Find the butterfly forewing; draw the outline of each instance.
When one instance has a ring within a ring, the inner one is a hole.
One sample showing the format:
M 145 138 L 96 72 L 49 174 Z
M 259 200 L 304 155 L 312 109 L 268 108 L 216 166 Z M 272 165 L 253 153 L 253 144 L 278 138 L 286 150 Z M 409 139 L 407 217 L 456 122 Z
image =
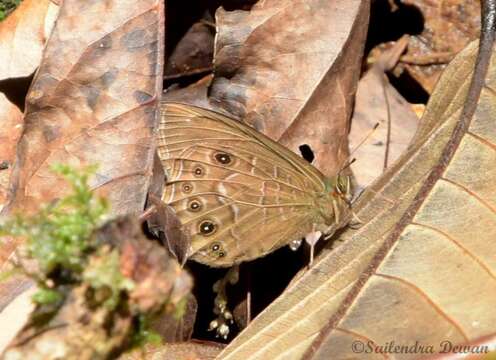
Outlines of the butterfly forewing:
M 325 190 L 324 176 L 292 152 L 239 122 L 217 113 L 187 105 L 169 103 L 164 105 L 159 133 L 158 152 L 167 174 L 167 183 L 162 200 L 174 208 L 186 231 L 190 233 L 192 240 L 191 259 L 214 266 L 227 266 L 262 256 L 311 231 L 314 223 L 320 221 L 314 199 Z

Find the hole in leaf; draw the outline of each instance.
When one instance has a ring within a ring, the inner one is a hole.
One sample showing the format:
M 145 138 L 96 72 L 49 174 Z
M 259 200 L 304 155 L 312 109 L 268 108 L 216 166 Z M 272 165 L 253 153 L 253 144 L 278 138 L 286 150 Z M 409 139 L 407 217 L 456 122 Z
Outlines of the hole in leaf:
M 302 157 L 310 163 L 312 163 L 315 157 L 313 152 L 310 146 L 306 144 L 302 144 L 304 145 L 299 146 L 300 154 L 301 152 Z

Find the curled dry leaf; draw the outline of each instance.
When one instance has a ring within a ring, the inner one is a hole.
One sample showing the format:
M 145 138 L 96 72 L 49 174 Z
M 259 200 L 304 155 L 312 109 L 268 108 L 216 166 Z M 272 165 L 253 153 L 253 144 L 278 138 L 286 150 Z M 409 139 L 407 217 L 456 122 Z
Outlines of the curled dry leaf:
M 311 358 L 316 359 L 341 359 L 358 358 L 352 347 L 353 342 L 383 346 L 392 341 L 398 344 L 411 345 L 416 342 L 438 348 L 441 341 L 464 343 L 494 332 L 496 287 L 496 244 L 496 187 L 496 127 L 494 119 L 495 96 L 491 89 L 495 87 L 496 57 L 492 58 L 489 71 L 474 116 L 469 118 L 468 131 L 460 131 L 459 143 L 453 141 L 452 132 L 459 120 L 462 107 L 465 102 L 477 50 L 476 44 L 472 44 L 452 62 L 443 75 L 428 105 L 421 127 L 409 149 L 389 171 L 364 192 L 356 208 L 363 225 L 358 229 L 347 229 L 342 235 L 343 244 L 319 259 L 316 264 L 260 315 L 220 355 L 221 359 Z M 449 163 L 439 171 L 440 157 L 445 148 L 449 150 Z M 364 354 L 371 358 L 383 359 L 383 354 Z M 430 190 L 418 197 L 419 190 L 426 186 Z M 401 358 L 401 354 L 390 354 Z
M 151 231 L 158 235 L 160 231 L 165 237 L 165 242 L 169 250 L 178 260 L 182 266 L 186 262 L 191 243 L 191 239 L 189 235 L 182 230 L 182 225 L 179 219 L 176 215 L 172 207 L 161 201 L 161 198 L 150 193 L 148 201 L 154 207 L 153 212 L 148 220 L 148 225 Z
M 165 91 L 162 97 L 162 109 L 165 105 L 164 104 L 168 102 L 175 102 L 189 104 L 203 108 L 213 110 L 220 112 L 224 112 L 226 111 L 208 101 L 208 89 L 213 77 L 212 75 L 208 75 L 192 84 L 183 88 L 172 86 Z
M 350 140 L 350 148 L 354 151 L 351 157 L 358 159 L 351 166 L 358 185 L 363 188 L 367 186 L 375 179 L 384 172 L 384 168 L 391 165 L 406 149 L 415 133 L 418 123 L 418 118 L 410 105 L 389 82 L 385 73 L 393 68 L 408 42 L 408 38 L 404 37 L 381 56 L 360 80 L 358 85 L 353 116 L 351 121 Z M 377 128 L 373 130 L 377 124 Z
M 352 109 L 352 103 L 360 68 L 363 49 L 368 22 L 369 0 L 342 0 L 330 1 L 308 0 L 258 1 L 250 11 L 217 11 L 217 34 L 214 61 L 215 76 L 210 91 L 211 101 L 297 153 L 301 145 L 308 144 L 316 156 L 314 164 L 327 176 L 335 175 L 347 157 L 347 145 L 348 122 Z
M 165 79 L 171 79 L 209 72 L 212 70 L 212 64 L 214 44 L 214 29 L 203 20 L 194 24 L 186 33 L 176 46 L 167 61 L 164 75 Z

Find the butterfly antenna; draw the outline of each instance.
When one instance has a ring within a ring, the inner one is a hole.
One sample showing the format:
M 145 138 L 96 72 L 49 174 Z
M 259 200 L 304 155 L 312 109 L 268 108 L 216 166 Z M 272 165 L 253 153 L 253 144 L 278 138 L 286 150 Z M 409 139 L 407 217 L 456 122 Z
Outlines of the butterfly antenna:
M 351 166 L 356 160 L 356 158 L 352 158 L 352 159 L 346 162 L 342 167 L 338 173 L 338 176 L 340 176 L 342 172 Z
M 343 170 L 344 170 L 353 164 L 356 160 L 356 158 L 351 158 L 353 154 L 368 140 L 379 126 L 380 124 L 378 121 L 368 133 L 360 142 L 350 153 L 349 157 L 348 158 L 338 173 L 339 176 Z M 352 159 L 348 161 L 349 158 L 350 159 L 350 158 Z

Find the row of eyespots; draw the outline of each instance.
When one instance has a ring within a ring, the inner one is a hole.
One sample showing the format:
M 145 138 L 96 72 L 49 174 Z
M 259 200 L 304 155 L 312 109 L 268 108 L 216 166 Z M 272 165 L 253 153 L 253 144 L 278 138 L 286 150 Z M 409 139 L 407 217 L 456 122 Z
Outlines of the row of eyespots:
M 230 164 L 232 162 L 231 155 L 222 152 L 218 152 L 214 154 L 214 158 L 219 164 L 226 165 Z M 193 173 L 196 177 L 200 177 L 204 175 L 205 174 L 205 170 L 203 166 L 198 164 L 194 167 Z
M 225 165 L 230 164 L 232 161 L 230 154 L 219 152 L 214 154 L 214 157 L 218 163 Z M 198 164 L 196 164 L 193 170 L 193 173 L 195 177 L 201 177 L 206 173 L 205 169 L 202 165 Z M 191 193 L 193 190 L 193 186 L 190 182 L 186 182 L 182 184 L 182 189 L 184 193 Z
M 213 221 L 209 220 L 204 220 L 200 222 L 199 227 L 199 231 L 202 235 L 207 236 L 209 236 L 216 232 L 217 228 L 217 226 Z M 223 257 L 227 254 L 226 253 L 223 249 L 221 244 L 219 242 L 215 242 L 211 244 L 210 245 L 211 255 L 219 258 Z
M 217 225 L 213 221 L 209 220 L 202 220 L 199 224 L 199 233 L 205 236 L 209 236 L 215 233 L 217 229 Z M 231 163 L 232 159 L 230 155 L 222 152 L 214 153 L 214 159 L 219 163 L 223 165 L 227 165 Z M 225 256 L 226 252 L 222 249 L 222 245 L 218 242 L 210 244 L 210 249 L 213 256 L 220 258 Z M 201 211 L 203 207 L 202 203 L 198 198 L 193 198 L 188 202 L 187 206 L 188 210 L 195 212 Z M 195 177 L 202 177 L 205 173 L 205 169 L 202 165 L 198 164 L 193 168 L 193 173 Z M 182 189 L 184 193 L 191 193 L 193 190 L 193 186 L 190 182 L 186 182 L 182 184 Z

